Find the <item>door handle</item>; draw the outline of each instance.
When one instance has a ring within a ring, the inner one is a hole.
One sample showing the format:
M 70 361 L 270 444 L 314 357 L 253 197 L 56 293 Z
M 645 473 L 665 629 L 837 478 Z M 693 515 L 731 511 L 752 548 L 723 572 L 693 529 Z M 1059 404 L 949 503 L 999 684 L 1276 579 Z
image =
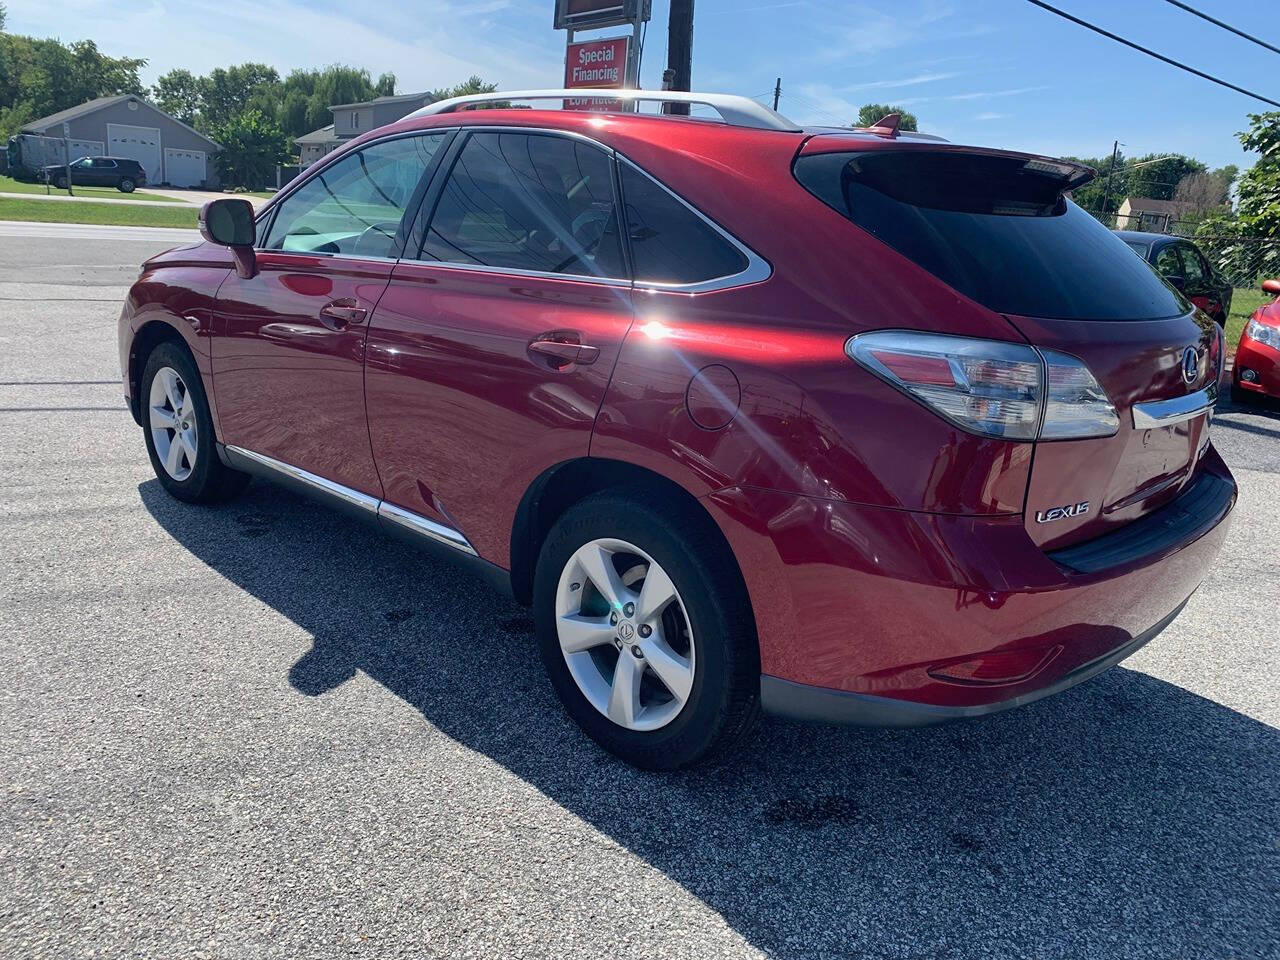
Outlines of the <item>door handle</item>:
M 362 323 L 367 316 L 367 309 L 358 305 L 357 300 L 346 298 L 330 302 L 320 309 L 319 316 L 321 323 L 328 328 L 335 331 L 340 331 L 349 325 Z
M 574 363 L 585 364 L 594 363 L 599 356 L 599 347 L 549 338 L 538 338 L 529 345 L 529 351 L 548 357 L 554 366 L 563 367 Z

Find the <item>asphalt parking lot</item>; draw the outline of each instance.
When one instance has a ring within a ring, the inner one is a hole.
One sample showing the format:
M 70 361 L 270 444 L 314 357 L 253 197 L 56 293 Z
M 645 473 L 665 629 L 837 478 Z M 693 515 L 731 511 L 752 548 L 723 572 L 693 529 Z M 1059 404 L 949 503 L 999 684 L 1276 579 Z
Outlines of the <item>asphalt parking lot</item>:
M 145 256 L 175 242 L 165 235 L 0 225 L 0 786 L 0 955 L 8 957 L 868 957 L 1280 957 L 1280 413 L 1222 407 L 1213 430 L 1242 491 L 1226 551 L 1177 622 L 1125 665 L 1052 700 L 976 722 L 917 731 L 832 730 L 767 720 L 738 764 L 682 775 L 639 774 L 598 751 L 563 715 L 541 672 L 525 612 L 474 581 L 365 527 L 260 482 L 223 508 L 193 508 L 168 499 L 152 476 L 138 430 L 121 404 L 115 328 L 121 298 Z

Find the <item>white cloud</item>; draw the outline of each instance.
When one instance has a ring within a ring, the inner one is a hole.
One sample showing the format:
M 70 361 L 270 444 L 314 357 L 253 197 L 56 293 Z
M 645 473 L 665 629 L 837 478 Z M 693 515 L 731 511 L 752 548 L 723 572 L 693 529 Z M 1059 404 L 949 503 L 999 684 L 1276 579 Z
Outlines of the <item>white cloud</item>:
M 935 72 L 931 73 L 922 73 L 911 77 L 891 80 L 880 80 L 854 84 L 841 88 L 843 92 L 851 92 L 862 90 L 881 88 L 892 89 L 929 83 L 956 78 L 965 74 L 955 72 Z
M 982 100 L 1014 96 L 1051 89 L 1048 85 L 1040 85 L 1026 87 L 981 91 L 975 91 L 956 94 L 920 96 L 898 100 L 901 105 L 917 104 L 927 102 L 958 102 Z
M 267 4 L 238 0 L 154 1 L 143 7 L 76 0 L 46 0 L 38 10 L 10 7 L 7 30 L 39 36 L 58 35 L 64 40 L 92 37 L 107 54 L 148 57 L 144 83 L 178 66 L 203 74 L 214 68 L 249 61 L 265 62 L 281 71 L 340 63 L 368 69 L 373 76 L 389 71 L 395 73 L 400 91 L 408 92 L 455 84 L 476 73 L 507 88 L 559 86 L 562 71 L 563 34 L 550 30 L 550 7 L 511 4 L 510 0 L 483 0 L 468 4 L 439 0 L 418 0 L 411 13 L 398 5 L 383 10 L 372 4 L 346 5 L 309 3 L 304 0 L 279 0 Z
M 992 112 L 988 111 L 977 114 L 973 119 L 977 121 L 994 121 L 1008 118 L 1012 115 L 1006 113 Z

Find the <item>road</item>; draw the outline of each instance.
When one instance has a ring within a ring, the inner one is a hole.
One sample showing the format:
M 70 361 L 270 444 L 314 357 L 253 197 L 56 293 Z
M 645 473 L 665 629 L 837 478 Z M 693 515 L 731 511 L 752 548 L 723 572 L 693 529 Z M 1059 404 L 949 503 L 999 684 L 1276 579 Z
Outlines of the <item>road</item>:
M 1241 483 L 1237 519 L 1222 557 L 1174 626 L 1123 666 L 1056 698 L 981 721 L 916 731 L 850 731 L 766 721 L 738 764 L 678 776 L 635 773 L 597 750 L 566 720 L 542 676 L 525 612 L 479 584 L 354 522 L 261 483 L 220 509 L 186 507 L 164 496 L 150 471 L 139 433 L 120 403 L 115 326 L 120 300 L 140 261 L 172 238 L 5 226 L 0 232 L 0 516 L 4 546 L 0 591 L 0 954 L 22 958 L 327 957 L 1280 957 L 1280 557 L 1280 415 L 1223 408 L 1215 436 Z

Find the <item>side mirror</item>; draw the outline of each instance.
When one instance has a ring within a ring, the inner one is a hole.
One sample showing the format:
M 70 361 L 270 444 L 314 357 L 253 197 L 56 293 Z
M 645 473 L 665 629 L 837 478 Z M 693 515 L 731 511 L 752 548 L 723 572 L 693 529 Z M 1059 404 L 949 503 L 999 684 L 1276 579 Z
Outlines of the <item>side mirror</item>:
M 1262 282 L 1261 287 L 1263 292 L 1276 296 L 1280 296 L 1280 280 L 1274 279 L 1269 279 Z
M 246 279 L 256 275 L 256 259 L 254 253 L 256 230 L 253 207 L 247 200 L 236 198 L 221 198 L 206 203 L 202 208 L 199 220 L 200 234 L 206 241 L 231 248 L 238 275 Z
M 1180 291 L 1184 290 L 1186 285 L 1186 281 L 1185 277 L 1176 275 L 1171 275 L 1164 278 L 1173 286 Z

